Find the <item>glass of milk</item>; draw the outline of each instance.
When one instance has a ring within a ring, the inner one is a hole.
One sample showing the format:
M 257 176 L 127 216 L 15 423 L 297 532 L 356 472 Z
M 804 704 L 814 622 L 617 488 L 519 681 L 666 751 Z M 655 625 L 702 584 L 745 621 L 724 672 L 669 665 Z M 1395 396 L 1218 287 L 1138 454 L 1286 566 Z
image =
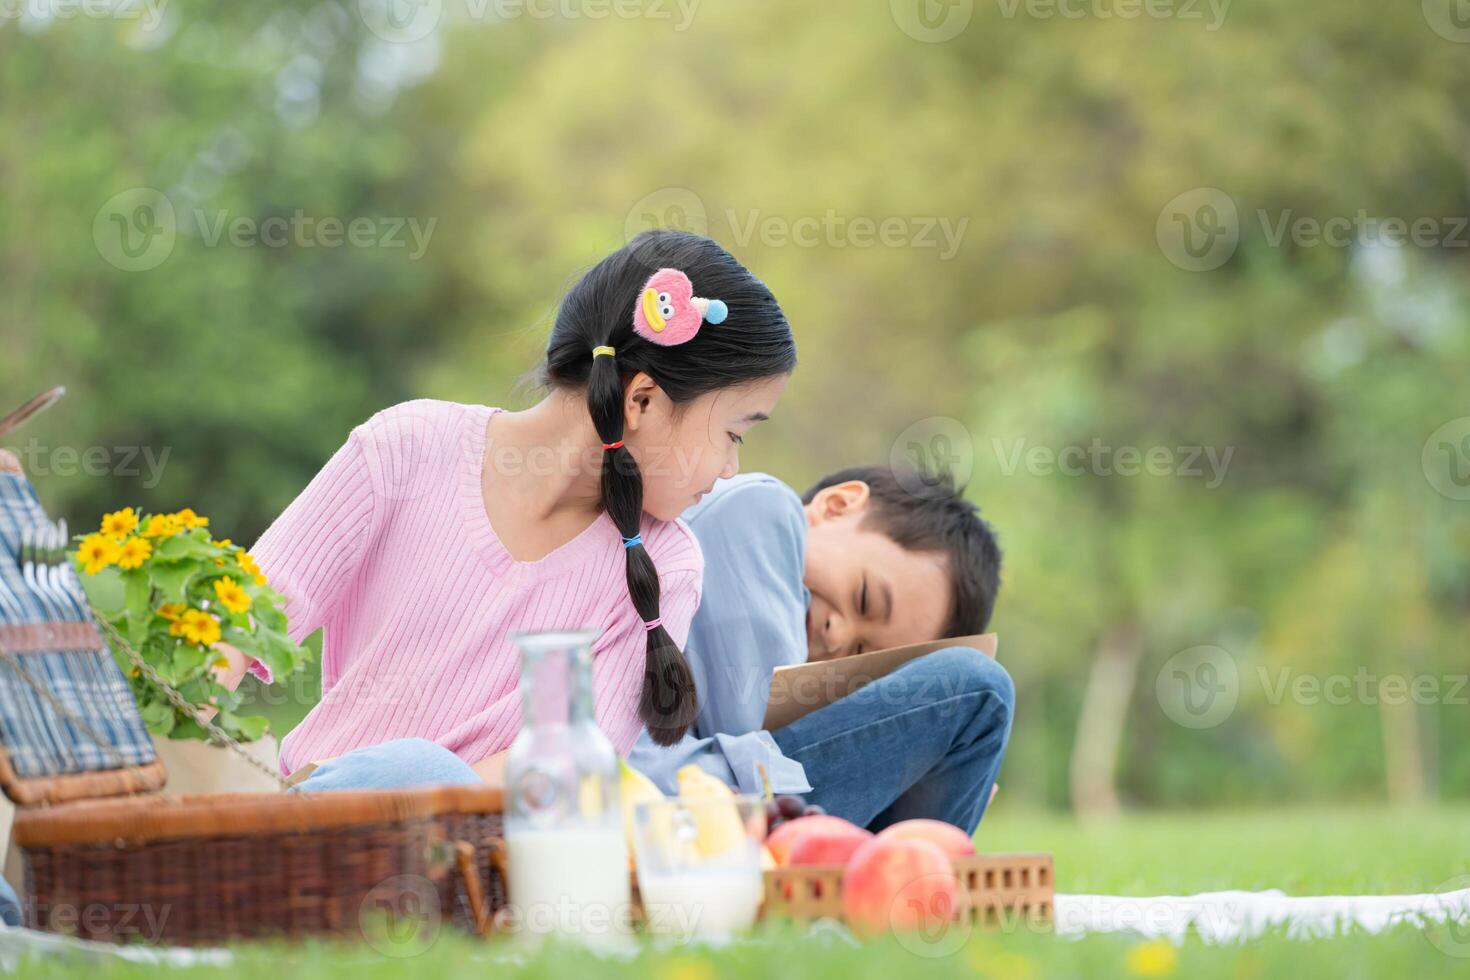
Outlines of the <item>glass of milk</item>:
M 590 648 L 598 631 L 521 634 L 512 637 L 521 650 L 522 729 L 507 753 L 505 831 L 508 862 L 507 928 L 526 937 L 553 935 L 575 938 L 594 946 L 616 947 L 632 945 L 630 869 L 618 790 L 618 758 L 611 744 L 595 723 Z
M 762 848 L 766 832 L 765 808 L 759 796 L 732 795 L 727 797 L 678 797 L 635 805 L 633 837 L 645 930 L 650 934 L 692 939 L 723 941 L 749 929 L 755 923 L 763 895 Z

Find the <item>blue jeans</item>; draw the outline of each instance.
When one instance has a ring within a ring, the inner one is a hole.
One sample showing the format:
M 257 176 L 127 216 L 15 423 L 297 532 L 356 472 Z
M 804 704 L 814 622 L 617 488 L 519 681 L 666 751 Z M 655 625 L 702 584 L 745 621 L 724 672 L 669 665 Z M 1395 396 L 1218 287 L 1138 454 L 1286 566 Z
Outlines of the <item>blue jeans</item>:
M 973 834 L 987 806 L 1008 741 L 1014 708 L 1014 685 L 1003 666 L 971 648 L 955 646 L 922 656 L 851 694 L 771 734 L 784 755 L 801 763 L 814 790 L 805 799 L 851 822 L 875 831 L 901 820 L 924 817 L 948 822 Z
M 4 879 L 0 877 L 0 921 L 6 926 L 16 927 L 20 926 L 23 918 L 21 906 L 18 897 L 10 884 Z
M 484 785 L 481 777 L 455 753 L 434 742 L 420 738 L 404 738 L 353 750 L 320 766 L 291 791 L 308 792 L 342 790 L 378 790 L 449 784 Z

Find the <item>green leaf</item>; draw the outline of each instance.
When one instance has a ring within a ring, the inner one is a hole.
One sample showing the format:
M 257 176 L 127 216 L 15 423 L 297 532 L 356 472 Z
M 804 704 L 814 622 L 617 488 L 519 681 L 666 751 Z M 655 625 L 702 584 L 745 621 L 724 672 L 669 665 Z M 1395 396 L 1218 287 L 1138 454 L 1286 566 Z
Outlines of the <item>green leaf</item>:
M 152 734 L 167 735 L 174 729 L 176 717 L 174 708 L 165 701 L 153 701 L 142 706 L 140 713 L 147 728 Z
M 124 589 L 124 604 L 130 619 L 144 619 L 151 613 L 151 584 L 147 572 L 141 568 L 121 572 L 120 576 Z
M 174 562 L 186 559 L 211 558 L 220 551 L 191 532 L 182 533 L 166 539 L 154 550 L 155 559 L 165 562 Z
M 210 679 L 201 676 L 188 679 L 175 685 L 180 694 L 190 703 L 199 706 L 207 704 L 210 697 L 215 693 L 218 686 Z
M 275 602 L 267 599 L 260 595 L 253 597 L 251 613 L 261 625 L 277 632 L 284 633 L 287 628 L 287 621 L 283 612 L 276 606 Z
M 209 735 L 204 729 L 190 718 L 176 715 L 176 725 L 170 734 L 171 738 L 182 740 L 189 739 L 203 741 L 209 741 Z
M 146 614 L 141 617 L 135 617 L 131 614 L 127 615 L 121 624 L 121 631 L 134 649 L 139 649 L 145 646 L 150 634 L 149 620 L 152 614 Z
M 268 727 L 268 719 L 262 716 L 240 716 L 222 711 L 219 717 L 219 723 L 221 727 L 242 742 L 252 742 L 262 738 Z
M 197 565 L 189 562 L 177 562 L 154 565 L 152 572 L 153 583 L 159 589 L 161 601 L 180 603 L 185 601 L 186 590 L 190 580 L 198 571 Z
M 80 579 L 89 601 L 96 611 L 109 620 L 120 619 L 126 608 L 124 590 L 120 571 L 113 567 L 109 567 L 92 576 L 82 575 Z
M 211 655 L 209 651 L 191 644 L 180 643 L 174 651 L 172 657 L 171 671 L 172 677 L 180 680 L 193 677 L 199 673 Z

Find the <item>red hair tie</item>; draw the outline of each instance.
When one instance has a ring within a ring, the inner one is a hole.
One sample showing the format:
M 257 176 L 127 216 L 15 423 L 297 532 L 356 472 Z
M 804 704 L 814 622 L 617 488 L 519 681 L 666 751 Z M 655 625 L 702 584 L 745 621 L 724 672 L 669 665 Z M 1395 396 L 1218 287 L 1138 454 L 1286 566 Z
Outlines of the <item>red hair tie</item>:
M 612 443 L 603 443 L 601 447 L 605 450 L 613 450 L 624 446 L 624 440 L 619 440 Z

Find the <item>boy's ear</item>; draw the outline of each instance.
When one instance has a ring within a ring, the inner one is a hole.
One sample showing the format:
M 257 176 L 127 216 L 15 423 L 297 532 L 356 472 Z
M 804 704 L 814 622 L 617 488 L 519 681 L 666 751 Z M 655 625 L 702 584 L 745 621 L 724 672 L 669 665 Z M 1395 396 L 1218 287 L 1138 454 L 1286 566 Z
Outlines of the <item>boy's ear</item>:
M 870 499 L 870 487 L 862 480 L 851 480 L 824 488 L 816 494 L 807 506 L 808 520 L 811 525 L 834 519 L 859 516 L 866 512 Z

